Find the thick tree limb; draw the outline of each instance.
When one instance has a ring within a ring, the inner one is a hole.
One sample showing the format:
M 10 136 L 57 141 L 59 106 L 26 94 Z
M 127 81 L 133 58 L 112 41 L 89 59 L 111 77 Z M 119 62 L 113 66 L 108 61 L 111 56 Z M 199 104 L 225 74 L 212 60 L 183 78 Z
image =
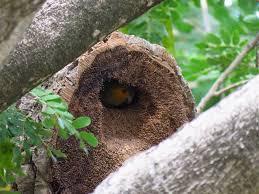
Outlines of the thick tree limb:
M 201 194 L 207 193 L 220 194 L 257 194 L 259 191 L 259 92 L 259 75 L 247 84 L 240 90 L 227 97 L 216 106 L 205 112 L 174 135 L 157 146 L 150 149 L 128 160 L 118 171 L 111 175 L 98 186 L 94 193 L 110 193 L 114 194 L 119 193 L 167 193 L 180 194 L 184 193 Z
M 259 40 L 259 32 L 254 39 L 246 45 L 240 53 L 240 54 L 236 56 L 236 57 L 228 67 L 218 78 L 212 86 L 208 92 L 205 97 L 203 97 L 201 101 L 197 107 L 197 113 L 200 113 L 205 107 L 210 99 L 214 96 L 215 96 L 215 93 L 219 87 L 231 72 L 240 64 L 243 59 L 256 45 Z
M 94 1 L 84 0 L 47 0 L 42 8 L 36 15 L 26 33 L 23 39 L 4 63 L 0 67 L 0 111 L 1 111 L 35 86 L 63 67 L 81 54 L 92 45 L 116 29 L 140 15 L 153 6 L 161 2 L 163 0 L 140 0 L 142 1 L 130 0 L 126 1 L 122 0 L 98 0 Z
M 13 49 L 15 45 L 22 37 L 22 35 L 27 27 L 28 27 L 31 21 L 35 11 L 45 0 L 1 0 L 0 5 L 0 64 L 2 63 L 4 59 L 8 56 L 9 52 Z

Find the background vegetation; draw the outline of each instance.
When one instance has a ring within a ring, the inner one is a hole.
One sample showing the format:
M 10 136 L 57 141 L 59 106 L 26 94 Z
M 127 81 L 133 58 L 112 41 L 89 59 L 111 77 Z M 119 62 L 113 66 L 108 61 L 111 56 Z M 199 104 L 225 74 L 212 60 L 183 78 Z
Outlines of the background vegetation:
M 180 67 L 185 78 L 188 82 L 191 88 L 197 104 L 206 93 L 211 86 L 218 77 L 226 68 L 245 45 L 253 38 L 259 30 L 259 3 L 254 0 L 208 0 L 208 25 L 206 26 L 203 21 L 202 9 L 200 4 L 201 0 L 167 0 L 144 15 L 140 17 L 121 29 L 124 33 L 136 35 L 148 40 L 153 43 L 159 44 L 166 48 L 176 59 Z M 259 70 L 256 66 L 256 50 L 252 50 L 245 58 L 239 66 L 225 81 L 221 87 L 223 88 L 232 84 L 249 79 L 255 75 L 258 74 Z M 229 91 L 218 97 L 211 100 L 207 108 L 215 104 L 232 90 Z
M 204 14 L 204 9 L 201 8 L 200 0 L 167 0 L 121 29 L 124 33 L 133 34 L 163 46 L 175 57 L 180 67 L 185 78 L 188 82 L 193 92 L 197 104 L 219 76 L 227 67 L 244 46 L 254 37 L 258 31 L 259 25 L 259 4 L 254 0 L 208 0 L 208 15 Z M 14 105 L 4 112 L 0 114 L 0 190 L 10 190 L 7 186 L 15 180 L 15 176 L 22 175 L 21 165 L 26 161 L 30 160 L 31 152 L 41 146 L 46 148 L 50 157 L 55 161 L 58 157 L 66 157 L 61 151 L 53 149 L 46 144 L 46 140 L 52 135 L 52 127 L 56 128 L 62 138 L 67 138 L 72 135 L 79 139 L 81 148 L 86 152 L 88 146 L 96 146 L 98 142 L 96 138 L 91 133 L 85 132 L 80 132 L 79 129 L 90 125 L 91 119 L 87 117 L 74 118 L 68 111 L 67 106 L 60 97 L 42 89 L 38 88 L 32 91 L 32 95 L 34 95 L 41 107 L 41 112 L 42 118 L 36 121 L 17 110 Z M 256 66 L 256 49 L 255 49 L 247 55 L 237 69 L 230 74 L 221 86 L 223 88 L 237 83 L 238 85 L 258 74 L 259 70 Z M 208 108 L 216 103 L 235 89 L 231 89 L 224 92 L 210 100 L 206 108 Z M 207 23 L 203 21 L 206 19 Z

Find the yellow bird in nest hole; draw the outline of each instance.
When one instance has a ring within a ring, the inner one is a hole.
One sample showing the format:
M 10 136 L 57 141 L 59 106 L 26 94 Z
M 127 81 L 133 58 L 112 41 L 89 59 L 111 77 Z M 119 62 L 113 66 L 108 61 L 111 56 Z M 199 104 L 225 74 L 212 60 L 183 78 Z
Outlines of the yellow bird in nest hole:
M 121 83 L 117 80 L 112 80 L 114 79 L 108 81 L 104 81 L 102 89 L 100 93 L 100 98 L 103 105 L 109 108 L 124 108 L 131 104 L 135 102 L 136 98 L 136 89 L 133 87 L 126 84 Z

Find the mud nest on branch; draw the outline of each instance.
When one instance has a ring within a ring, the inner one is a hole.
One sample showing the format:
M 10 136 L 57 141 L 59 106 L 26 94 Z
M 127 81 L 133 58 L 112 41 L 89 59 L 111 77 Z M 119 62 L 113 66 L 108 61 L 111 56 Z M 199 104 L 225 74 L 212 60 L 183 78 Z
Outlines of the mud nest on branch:
M 92 131 L 98 138 L 99 142 L 98 148 L 90 149 L 88 157 L 79 147 L 79 143 L 73 137 L 66 140 L 56 138 L 55 143 L 56 148 L 60 149 L 67 155 L 67 159 L 59 161 L 51 167 L 52 186 L 54 191 L 60 193 L 86 193 L 90 192 L 109 174 L 117 169 L 126 159 L 140 151 L 145 150 L 158 143 L 172 134 L 185 123 L 193 119 L 195 114 L 194 107 L 194 102 L 189 88 L 184 81 L 175 60 L 160 46 L 151 44 L 144 40 L 134 36 L 130 36 L 115 32 L 101 42 L 92 47 L 76 61 L 66 69 L 69 79 L 62 78 L 62 83 L 57 91 L 69 104 L 70 111 L 76 116 L 86 115 L 92 117 L 92 125 L 82 130 Z

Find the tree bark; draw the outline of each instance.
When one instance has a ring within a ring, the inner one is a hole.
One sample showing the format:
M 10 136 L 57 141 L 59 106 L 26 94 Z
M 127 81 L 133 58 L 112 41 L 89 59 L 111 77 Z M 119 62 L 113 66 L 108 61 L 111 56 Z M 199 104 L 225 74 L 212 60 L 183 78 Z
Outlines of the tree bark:
M 97 188 L 94 193 L 110 193 L 114 194 L 119 193 L 171 193 L 178 194 L 182 193 L 203 194 L 207 193 L 220 194 L 255 194 L 259 193 L 259 102 L 259 75 L 241 89 L 222 100 L 218 105 L 203 113 L 196 119 L 187 125 L 181 130 L 155 147 L 141 153 L 125 162 L 123 166 L 116 172 L 104 180 Z
M 47 0 L 42 7 L 33 20 L 29 28 L 27 29 L 23 39 L 15 48 L 13 52 L 8 56 L 0 66 L 0 111 L 4 110 L 5 108 L 31 89 L 59 70 L 78 56 L 95 43 L 116 29 L 140 15 L 153 6 L 161 2 L 163 0 L 143 0 L 139 1 L 131 0 L 126 1 L 120 0 L 100 0 L 96 1 L 82 0 Z
M 14 47 L 17 42 L 22 38 L 22 35 L 26 28 L 30 23 L 35 11 L 45 0 L 1 0 L 0 7 L 0 64 L 1 64 L 8 54 Z

